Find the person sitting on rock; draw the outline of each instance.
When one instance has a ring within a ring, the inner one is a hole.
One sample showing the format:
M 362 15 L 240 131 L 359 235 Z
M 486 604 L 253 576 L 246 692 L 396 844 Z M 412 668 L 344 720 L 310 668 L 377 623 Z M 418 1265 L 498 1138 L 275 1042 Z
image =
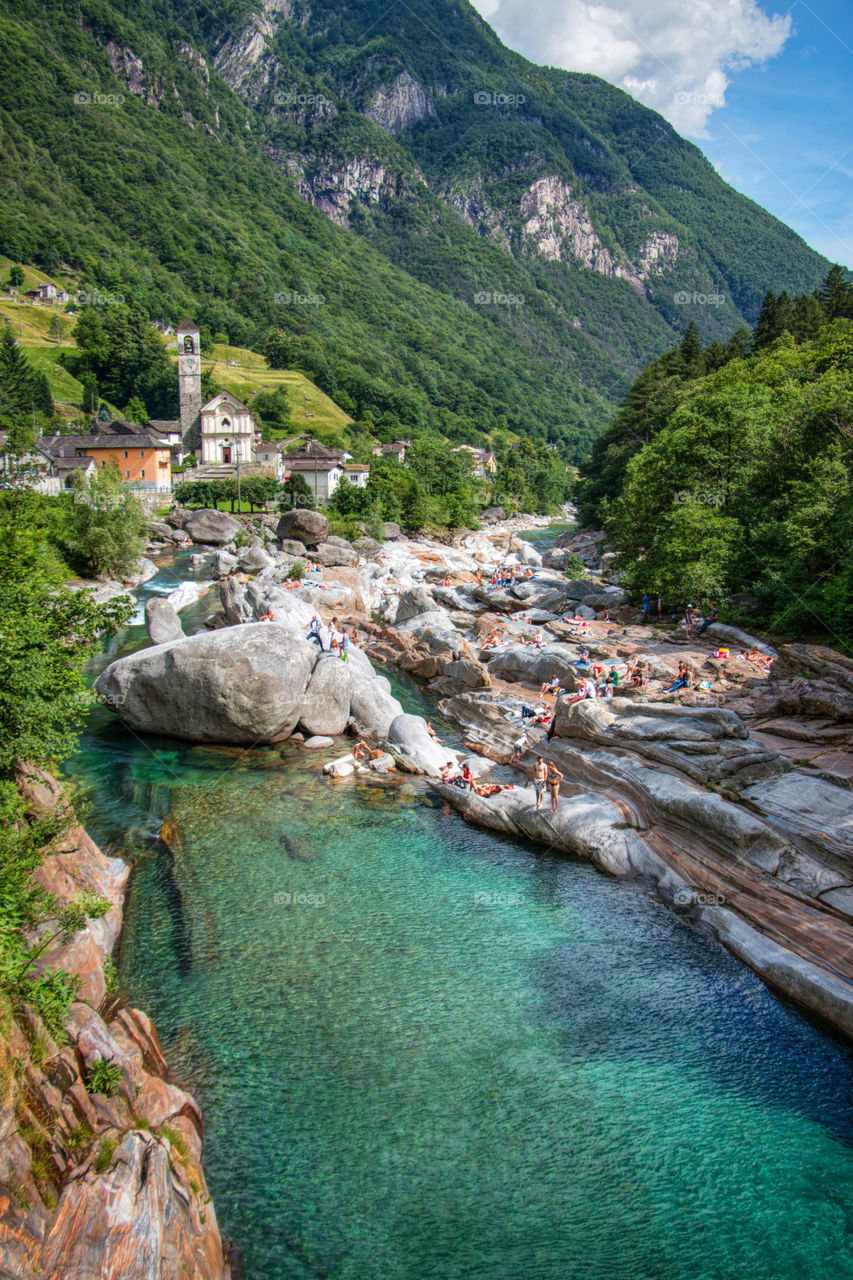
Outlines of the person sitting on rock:
M 274 615 L 269 609 L 263 614 L 259 615 L 258 620 L 259 622 L 268 621 L 274 621 Z
M 469 790 L 473 788 L 473 775 L 467 761 L 462 763 L 461 776 L 463 783 L 467 786 Z
M 699 634 L 704 633 L 707 628 L 718 620 L 718 612 L 716 606 L 712 605 L 707 616 L 705 616 L 698 630 Z
M 605 689 L 606 695 L 612 697 L 618 688 L 619 680 L 619 675 L 617 667 L 612 665 L 605 681 Z
M 560 678 L 556 675 L 549 681 L 542 683 L 538 696 L 541 698 L 549 694 L 558 694 L 560 690 Z
M 580 650 L 578 658 L 576 660 L 576 666 L 581 667 L 589 667 L 590 651 L 588 646 L 582 646 Z
M 439 742 L 440 740 L 434 729 L 429 721 L 427 719 L 426 724 L 426 729 L 428 734 L 434 741 Z
M 699 615 L 695 608 L 692 604 L 688 604 L 685 613 L 685 631 L 687 638 L 694 637 L 698 631 Z
M 677 691 L 682 688 L 689 688 L 692 683 L 692 674 L 686 661 L 680 659 L 678 669 L 678 673 L 676 678 L 671 685 L 663 690 L 664 693 L 669 693 Z

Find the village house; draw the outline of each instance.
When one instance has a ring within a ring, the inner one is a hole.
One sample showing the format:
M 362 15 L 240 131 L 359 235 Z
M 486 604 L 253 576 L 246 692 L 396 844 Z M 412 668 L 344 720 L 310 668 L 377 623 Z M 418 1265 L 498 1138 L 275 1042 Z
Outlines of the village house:
M 396 440 L 388 444 L 374 446 L 372 450 L 373 456 L 381 456 L 390 457 L 403 464 L 405 458 L 406 450 L 411 447 L 411 442 L 407 440 Z
M 476 478 L 483 478 L 489 475 L 494 475 L 497 470 L 497 461 L 493 452 L 468 445 L 455 446 L 453 452 L 465 452 L 471 456 L 472 475 Z
M 69 462 L 74 458 L 79 468 L 81 460 L 91 459 L 95 468 L 115 465 L 123 482 L 137 489 L 167 492 L 171 490 L 171 462 L 168 441 L 162 437 L 139 431 L 122 434 L 117 432 L 91 435 L 58 435 L 41 443 L 40 448 L 51 460 L 55 469 L 70 471 Z
M 319 504 L 326 504 L 346 473 L 345 468 L 353 464 L 357 468 L 353 474 L 361 475 L 365 469 L 354 464 L 344 463 L 344 452 L 331 449 L 314 439 L 309 440 L 284 456 L 284 465 L 289 472 L 301 475 L 310 487 L 314 501 Z M 352 483 L 360 483 L 354 479 Z
M 272 442 L 262 441 L 255 446 L 254 457 L 255 465 L 263 468 L 274 476 L 278 481 L 282 481 L 288 477 L 282 454 L 282 446 L 280 442 Z

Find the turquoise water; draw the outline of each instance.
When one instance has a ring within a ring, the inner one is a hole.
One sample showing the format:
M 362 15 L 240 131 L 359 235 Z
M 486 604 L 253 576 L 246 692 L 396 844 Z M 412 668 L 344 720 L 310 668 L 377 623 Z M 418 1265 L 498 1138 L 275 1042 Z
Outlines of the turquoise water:
M 120 843 L 138 857 L 119 965 L 124 987 L 154 1018 L 175 1073 L 195 1090 L 207 1115 L 206 1167 L 221 1226 L 244 1250 L 250 1280 L 313 1277 L 347 1280 L 790 1280 L 853 1276 L 852 1066 L 849 1053 L 774 999 L 748 971 L 641 892 L 575 862 L 470 828 L 411 779 L 391 787 L 322 779 L 321 760 L 294 747 L 248 752 L 134 738 L 98 707 L 71 770 L 96 797 L 93 836 Z M 168 814 L 170 848 L 156 838 Z

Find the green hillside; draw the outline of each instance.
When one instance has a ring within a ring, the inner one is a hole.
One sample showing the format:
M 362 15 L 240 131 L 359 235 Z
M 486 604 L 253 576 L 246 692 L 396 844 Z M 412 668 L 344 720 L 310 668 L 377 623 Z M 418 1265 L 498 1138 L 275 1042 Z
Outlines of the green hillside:
M 288 364 L 304 372 L 353 419 L 370 415 L 381 438 L 421 428 L 473 443 L 501 428 L 561 443 L 570 458 L 581 458 L 644 362 L 670 346 L 694 317 L 706 337 L 726 334 L 754 315 L 765 288 L 813 288 L 828 265 L 789 230 L 724 185 L 702 156 L 658 117 L 598 80 L 538 69 L 505 49 L 465 0 L 427 0 L 388 12 L 371 0 L 340 10 L 325 1 L 271 10 L 261 39 L 248 5 L 227 3 L 188 11 L 167 1 L 156 8 L 70 0 L 47 11 L 30 0 L 6 0 L 0 8 L 2 60 L 0 253 L 51 274 L 73 273 L 101 308 L 118 296 L 156 320 L 173 322 L 185 313 L 238 346 L 261 351 L 272 329 L 284 340 Z M 636 273 L 653 231 L 667 238 L 675 260 L 633 282 L 586 266 L 561 243 L 550 258 L 526 229 L 521 205 L 542 178 L 558 183 L 557 219 L 578 216 L 601 265 Z M 381 94 L 422 106 L 393 135 L 373 119 Z M 694 316 L 675 296 L 714 291 L 723 299 Z M 486 108 L 474 98 L 484 92 L 525 98 L 521 105 Z

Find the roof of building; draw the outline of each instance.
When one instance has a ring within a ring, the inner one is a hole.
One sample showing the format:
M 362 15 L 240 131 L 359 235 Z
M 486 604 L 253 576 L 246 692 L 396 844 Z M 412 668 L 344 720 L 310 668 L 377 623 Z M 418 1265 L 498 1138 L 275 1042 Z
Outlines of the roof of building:
M 112 435 L 65 435 L 53 437 L 49 440 L 43 440 L 40 447 L 53 458 L 74 456 L 76 449 L 102 450 L 104 449 L 116 451 L 125 448 L 154 448 L 163 449 L 168 448 L 168 441 L 153 433 L 144 432 L 135 434 L 131 437 Z
M 287 462 L 305 459 L 310 460 L 340 462 L 343 456 L 343 452 L 339 450 L 333 450 L 312 438 L 285 455 Z
M 180 433 L 182 424 L 179 420 L 154 420 L 152 419 L 148 421 L 147 426 L 150 431 L 163 434 Z
M 255 446 L 256 452 L 261 451 L 281 451 L 282 446 L 281 442 L 262 441 Z
M 185 317 L 182 323 L 178 326 L 178 330 L 182 332 L 187 332 L 200 333 L 198 327 L 189 317 Z
M 365 463 L 343 463 L 341 468 L 345 471 L 350 472 L 370 472 L 370 465 Z
M 247 413 L 251 413 L 247 405 L 246 405 L 230 392 L 225 389 L 218 391 L 209 401 L 202 405 L 201 412 L 211 411 L 212 407 L 224 399 L 231 403 L 235 407 Z

